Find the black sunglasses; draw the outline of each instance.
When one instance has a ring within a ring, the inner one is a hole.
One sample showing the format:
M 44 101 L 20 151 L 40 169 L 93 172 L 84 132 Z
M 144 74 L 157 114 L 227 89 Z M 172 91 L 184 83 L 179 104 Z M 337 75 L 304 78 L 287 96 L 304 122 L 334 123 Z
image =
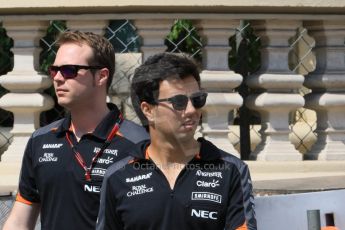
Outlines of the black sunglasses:
M 78 75 L 78 71 L 81 69 L 87 69 L 85 70 L 92 69 L 100 69 L 104 67 L 98 66 L 94 66 L 76 65 L 66 65 L 58 66 L 50 65 L 52 66 L 48 67 L 48 72 L 51 77 L 51 78 L 55 79 L 54 78 L 60 70 L 61 75 L 66 79 L 70 79 L 74 78 Z
M 188 102 L 189 98 L 190 99 L 192 104 L 194 107 L 194 108 L 199 109 L 203 107 L 205 105 L 207 96 L 208 95 L 206 92 L 202 91 L 194 93 L 190 96 L 182 95 L 177 95 L 170 98 L 156 100 L 157 103 L 166 101 L 170 102 L 175 110 L 181 111 L 186 109 Z

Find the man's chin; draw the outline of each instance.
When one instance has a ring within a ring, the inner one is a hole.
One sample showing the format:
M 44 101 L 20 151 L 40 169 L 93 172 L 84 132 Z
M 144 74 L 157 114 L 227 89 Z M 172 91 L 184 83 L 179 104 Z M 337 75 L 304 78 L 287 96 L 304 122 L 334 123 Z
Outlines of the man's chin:
M 180 133 L 193 133 L 193 136 L 196 131 L 197 127 L 193 125 L 189 125 L 187 126 L 182 126 L 180 131 L 182 132 Z
M 61 100 L 58 99 L 57 103 L 61 106 L 67 109 L 71 108 L 70 107 L 70 103 L 68 101 L 61 99 L 63 100 L 59 99 Z
M 195 129 L 191 129 L 193 130 L 183 130 L 183 131 L 178 133 L 177 136 L 178 134 L 178 139 L 183 141 L 187 141 L 192 140 L 194 139 L 195 131 Z

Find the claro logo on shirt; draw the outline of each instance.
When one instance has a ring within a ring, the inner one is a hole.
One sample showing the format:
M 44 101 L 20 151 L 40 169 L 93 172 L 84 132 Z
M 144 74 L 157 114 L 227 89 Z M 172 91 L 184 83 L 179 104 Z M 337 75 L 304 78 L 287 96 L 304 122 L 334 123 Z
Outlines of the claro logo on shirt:
M 217 180 L 213 179 L 212 182 L 205 181 L 199 180 L 196 182 L 196 184 L 199 188 L 200 187 L 214 188 L 219 186 L 220 184 L 219 185 L 219 180 Z
M 210 219 L 217 220 L 217 218 L 218 212 L 213 211 L 201 210 L 192 209 L 191 212 L 191 216 L 194 217 L 206 219 Z
M 106 165 L 114 163 L 113 158 L 114 157 L 106 157 L 108 158 L 103 159 L 105 158 L 99 158 L 97 161 L 97 163 L 102 164 L 106 164 Z

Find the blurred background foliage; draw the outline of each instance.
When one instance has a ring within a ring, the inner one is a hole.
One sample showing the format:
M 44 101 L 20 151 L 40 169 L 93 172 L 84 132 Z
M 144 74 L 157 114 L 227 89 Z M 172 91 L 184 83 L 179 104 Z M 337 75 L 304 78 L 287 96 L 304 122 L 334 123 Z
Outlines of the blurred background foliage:
M 199 62 L 201 63 L 202 57 L 202 40 L 193 24 L 191 20 L 181 19 L 177 19 L 171 29 L 171 31 L 166 38 L 164 43 L 167 47 L 167 52 L 172 52 L 177 53 L 181 52 L 190 54 L 193 57 Z

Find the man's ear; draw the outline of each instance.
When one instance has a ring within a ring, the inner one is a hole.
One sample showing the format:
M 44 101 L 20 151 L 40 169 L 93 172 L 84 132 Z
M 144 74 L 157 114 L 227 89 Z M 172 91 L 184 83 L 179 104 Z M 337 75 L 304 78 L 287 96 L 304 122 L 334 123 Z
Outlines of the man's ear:
M 97 85 L 101 86 L 103 85 L 107 85 L 108 77 L 110 77 L 109 74 L 109 70 L 107 68 L 103 68 L 99 70 L 99 76 L 98 74 L 99 78 L 97 80 Z
M 143 113 L 147 119 L 150 125 L 151 124 L 152 124 L 154 120 L 154 109 L 153 111 L 154 106 L 144 101 L 142 102 L 141 102 L 140 106 Z

